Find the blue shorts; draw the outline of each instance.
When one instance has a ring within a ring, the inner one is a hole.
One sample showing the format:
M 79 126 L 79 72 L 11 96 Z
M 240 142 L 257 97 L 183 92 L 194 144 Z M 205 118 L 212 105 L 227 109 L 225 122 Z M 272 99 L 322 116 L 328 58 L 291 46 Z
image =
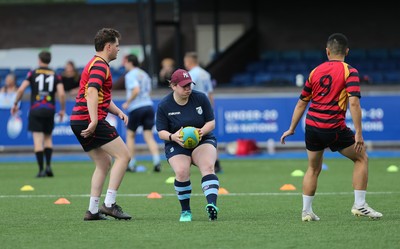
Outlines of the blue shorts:
M 305 132 L 305 138 L 306 146 L 307 150 L 312 151 L 319 151 L 323 150 L 328 147 L 330 148 L 332 152 L 339 151 L 352 145 L 355 143 L 354 133 L 351 129 L 347 127 L 346 129 L 332 132 L 319 132 L 314 130 L 306 129 Z
M 136 132 L 136 131 L 139 126 L 143 126 L 143 130 L 152 130 L 153 127 L 155 123 L 155 114 L 154 110 L 152 106 L 145 106 L 131 111 L 128 115 L 129 115 L 129 119 L 127 127 L 130 131 Z
M 167 142 L 165 145 L 165 155 L 167 159 L 167 160 L 172 157 L 179 154 L 183 154 L 189 156 L 191 156 L 192 153 L 195 148 L 191 149 L 187 149 L 182 147 L 176 143 L 174 142 Z M 203 139 L 200 141 L 198 146 L 202 145 L 200 144 L 205 144 L 207 143 L 212 144 L 216 149 L 217 147 L 217 141 L 215 137 L 213 136 L 209 136 L 203 140 Z

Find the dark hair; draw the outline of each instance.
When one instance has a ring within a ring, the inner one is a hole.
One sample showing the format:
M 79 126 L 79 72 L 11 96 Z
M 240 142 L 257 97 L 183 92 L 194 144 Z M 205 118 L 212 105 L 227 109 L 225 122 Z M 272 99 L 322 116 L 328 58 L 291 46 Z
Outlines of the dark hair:
M 127 61 L 131 63 L 132 63 L 133 66 L 137 67 L 139 66 L 139 62 L 137 56 L 133 54 L 129 54 L 127 57 Z
M 43 51 L 39 53 L 39 58 L 42 63 L 49 64 L 51 61 L 51 53 L 47 51 Z
M 70 64 L 75 70 L 76 68 L 74 61 L 70 60 L 69 59 L 66 63 L 66 64 Z
M 327 42 L 327 47 L 331 52 L 331 53 L 339 55 L 346 55 L 346 53 L 348 46 L 348 40 L 346 36 L 344 34 L 340 33 L 335 33 L 331 35 L 330 35 Z
M 198 60 L 198 54 L 196 52 L 190 51 L 192 52 L 186 52 L 185 57 L 186 57 L 193 59 L 196 63 Z
M 120 34 L 117 30 L 110 28 L 101 28 L 97 33 L 94 39 L 95 48 L 96 52 L 104 51 L 103 50 L 104 48 L 106 43 L 114 43 L 118 40 L 116 39 L 121 39 L 121 35 Z

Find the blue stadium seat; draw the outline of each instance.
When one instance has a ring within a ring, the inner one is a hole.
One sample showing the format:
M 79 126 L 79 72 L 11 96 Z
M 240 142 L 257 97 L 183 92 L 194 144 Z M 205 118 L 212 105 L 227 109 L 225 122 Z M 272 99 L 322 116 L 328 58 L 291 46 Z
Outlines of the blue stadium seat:
M 378 70 L 394 70 L 398 69 L 398 65 L 399 61 L 392 59 L 386 59 L 388 60 L 383 60 L 375 61 L 375 68 Z
M 289 63 L 288 61 L 287 65 L 288 71 L 292 73 L 300 73 L 308 70 L 308 65 L 306 63 L 300 62 L 293 62 Z
M 389 49 L 389 58 L 394 59 L 395 59 L 399 60 L 400 58 L 400 48 L 391 48 L 393 49 Z
M 11 69 L 7 68 L 0 68 L 0 77 L 3 78 L 11 72 Z
M 365 81 L 368 83 L 375 85 L 377 85 L 385 83 L 384 76 L 382 72 L 378 71 L 369 71 L 371 72 L 367 72 L 364 74 L 360 75 L 360 79 L 361 81 Z
M 22 82 L 26 79 L 26 75 L 22 76 L 24 75 L 21 75 L 16 77 L 16 82 L 17 86 L 20 86 Z
M 272 80 L 272 76 L 271 73 L 267 73 L 263 72 L 265 73 L 258 73 L 254 75 L 254 81 L 255 85 L 262 85 L 267 84 Z
M 232 78 L 232 85 L 236 86 L 251 85 L 253 82 L 253 75 L 250 73 L 236 73 Z
M 317 50 L 305 50 L 303 51 L 302 52 L 302 59 L 308 61 L 319 61 L 321 62 L 325 60 L 326 59 L 326 55 L 323 51 Z
M 291 73 L 279 72 L 275 73 L 272 73 L 271 75 L 272 79 L 271 82 L 278 85 L 295 85 L 295 74 Z
M 349 50 L 348 59 L 351 61 L 356 60 L 360 61 L 365 59 L 367 58 L 367 54 L 365 49 L 357 48 L 353 49 L 351 49 Z
M 280 59 L 279 52 L 275 50 L 266 50 L 261 53 L 260 58 L 263 61 L 276 61 Z
M 400 84 L 400 71 L 390 71 L 388 72 L 384 72 L 384 79 L 385 83 L 396 84 Z
M 17 68 L 13 70 L 13 72 L 17 78 L 24 77 L 26 77 L 28 72 L 32 69 L 29 68 Z
M 364 72 L 371 71 L 375 70 L 375 62 L 372 60 L 363 60 L 365 61 L 361 61 L 356 64 L 352 65 L 354 67 L 360 72 Z
M 246 67 L 246 71 L 250 73 L 255 73 L 264 71 L 266 66 L 266 63 L 262 61 L 257 61 L 249 63 Z
M 381 59 L 383 60 L 388 58 L 389 56 L 389 54 L 388 49 L 382 48 L 378 48 L 374 49 L 368 49 L 367 52 L 367 58 L 370 59 Z
M 300 50 L 283 50 L 285 51 L 281 51 L 280 56 L 281 60 L 286 61 L 300 61 L 302 57 L 302 54 Z
M 6 77 L 11 71 L 9 68 L 0 68 L 0 87 L 4 85 L 4 81 Z
M 120 75 L 125 73 L 125 68 L 123 67 L 113 68 L 115 67 L 110 67 L 111 73 L 113 74 L 115 73 Z
M 287 70 L 287 63 L 283 62 L 273 62 L 275 63 L 271 63 L 266 66 L 266 71 L 271 72 L 283 72 Z
M 64 70 L 64 67 L 58 67 L 60 68 L 56 68 L 55 71 L 57 75 L 61 75 Z

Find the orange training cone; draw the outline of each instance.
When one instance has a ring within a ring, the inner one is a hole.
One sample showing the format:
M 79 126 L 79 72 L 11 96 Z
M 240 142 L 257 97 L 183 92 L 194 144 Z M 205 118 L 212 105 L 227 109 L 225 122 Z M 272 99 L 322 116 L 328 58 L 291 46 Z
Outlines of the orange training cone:
M 291 184 L 284 184 L 280 189 L 280 190 L 285 191 L 296 190 L 295 186 Z
M 218 194 L 229 194 L 229 192 L 224 188 L 220 187 L 218 191 Z
M 147 198 L 152 199 L 159 199 L 163 197 L 158 193 L 156 192 L 151 192 L 148 196 L 147 194 Z
M 65 198 L 60 198 L 53 203 L 55 204 L 70 204 L 70 201 Z

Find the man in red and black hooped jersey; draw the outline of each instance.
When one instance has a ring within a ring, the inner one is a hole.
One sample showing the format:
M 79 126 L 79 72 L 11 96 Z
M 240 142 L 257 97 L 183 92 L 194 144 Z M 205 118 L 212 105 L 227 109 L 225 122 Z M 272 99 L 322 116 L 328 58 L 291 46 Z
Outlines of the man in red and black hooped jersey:
M 320 65 L 311 72 L 300 95 L 300 99 L 307 102 L 311 101 L 311 103 L 306 116 L 306 124 L 308 129 L 324 132 L 325 131 L 339 131 L 346 128 L 345 118 L 349 97 L 360 97 L 359 75 L 357 70 L 343 61 L 337 60 L 330 60 Z
M 286 137 L 294 134 L 295 130 L 309 103 L 311 103 L 306 116 L 305 140 L 309 164 L 303 180 L 303 200 L 302 221 L 317 221 L 321 219 L 312 211 L 312 204 L 317 187 L 317 180 L 322 168 L 324 150 L 329 147 L 333 151 L 338 151 L 354 162 L 353 180 L 354 196 L 354 204 L 351 210 L 352 214 L 358 216 L 364 216 L 376 219 L 381 218 L 382 214 L 369 207 L 366 201 L 366 193 L 368 178 L 368 156 L 364 147 L 364 141 L 362 133 L 362 113 L 360 103 L 361 98 L 358 71 L 344 61 L 349 51 L 347 37 L 340 33 L 335 33 L 328 37 L 326 52 L 328 60 L 312 70 L 305 84 L 293 113 L 290 128 L 281 135 L 281 143 L 284 144 Z M 354 125 L 355 133 L 345 124 L 346 109 L 349 108 Z
M 106 118 L 108 114 L 108 108 L 110 104 L 111 100 L 112 77 L 110 71 L 108 63 L 102 58 L 96 55 L 91 60 L 85 67 L 82 73 L 80 83 L 80 88 L 76 98 L 76 104 L 73 110 L 71 118 L 71 122 L 76 123 L 84 123 L 91 119 L 88 111 L 87 100 L 87 92 L 89 87 L 93 87 L 97 89 L 98 93 L 98 119 L 102 120 Z M 85 122 L 78 122 L 83 121 Z
M 56 91 L 60 104 L 59 116 L 61 121 L 63 119 L 65 112 L 65 94 L 63 85 L 61 80 L 61 76 L 56 75 L 55 71 L 49 68 L 49 65 L 51 61 L 51 53 L 47 51 L 41 51 L 38 56 L 38 68 L 29 71 L 26 78 L 18 89 L 16 99 L 14 105 L 11 110 L 12 115 L 15 115 L 18 111 L 18 102 L 22 97 L 25 90 L 30 87 L 31 91 L 29 115 L 28 120 L 28 130 L 32 132 L 35 153 L 39 171 L 36 177 L 52 177 L 54 176 L 51 165 L 53 148 L 52 133 L 55 124 L 54 122 L 54 118 L 56 110 Z M 46 163 L 46 167 L 44 170 L 44 163 Z
M 116 129 L 107 122 L 106 118 L 109 113 L 116 115 L 127 124 L 128 118 L 121 109 L 116 106 L 112 99 L 111 93 L 112 85 L 112 79 L 109 66 L 109 62 L 116 59 L 118 54 L 120 34 L 117 30 L 109 28 L 103 28 L 98 31 L 94 40 L 96 54 L 87 64 L 82 72 L 79 89 L 76 99 L 76 103 L 73 109 L 70 119 L 71 128 L 85 152 L 87 152 L 94 162 L 96 167 L 92 177 L 89 207 L 84 216 L 84 221 L 99 220 L 106 220 L 105 214 L 111 216 L 117 219 L 123 219 L 127 220 L 133 218 L 128 214 L 123 212 L 121 207 L 116 204 L 117 191 L 121 183 L 127 168 L 130 159 L 130 155 L 127 146 L 119 135 Z M 110 178 L 107 191 L 103 205 L 99 209 L 99 203 L 102 191 L 102 187 L 110 170 Z M 114 162 L 112 165 L 112 158 L 114 158 Z

